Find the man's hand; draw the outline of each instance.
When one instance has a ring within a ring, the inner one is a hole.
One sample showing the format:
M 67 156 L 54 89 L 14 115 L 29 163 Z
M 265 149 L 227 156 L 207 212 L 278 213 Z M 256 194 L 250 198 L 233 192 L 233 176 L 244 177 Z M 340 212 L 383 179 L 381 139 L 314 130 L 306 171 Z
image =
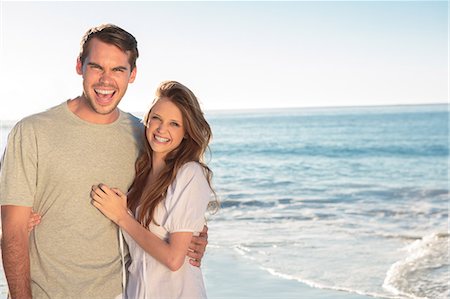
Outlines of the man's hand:
M 28 233 L 32 233 L 31 232 L 34 228 L 36 226 L 40 223 L 41 219 L 41 216 L 33 211 L 32 210 L 28 221 Z
M 206 247 L 208 243 L 208 227 L 205 225 L 202 231 L 199 236 L 193 236 L 191 241 L 187 255 L 187 256 L 191 258 L 189 261 L 191 265 L 198 267 L 200 267 L 201 263 L 201 259 L 202 259 L 206 249 Z

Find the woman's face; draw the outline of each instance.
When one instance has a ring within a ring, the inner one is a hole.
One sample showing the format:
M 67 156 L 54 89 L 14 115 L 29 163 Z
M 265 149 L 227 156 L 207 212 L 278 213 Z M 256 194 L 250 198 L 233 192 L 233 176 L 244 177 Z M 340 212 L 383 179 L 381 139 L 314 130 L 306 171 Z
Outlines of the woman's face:
M 146 130 L 146 134 L 147 140 L 153 151 L 157 155 L 154 157 L 163 158 L 170 152 L 177 148 L 182 141 L 185 135 L 185 129 L 182 114 L 179 108 L 167 98 L 160 98 L 152 108 L 148 120 L 148 124 Z

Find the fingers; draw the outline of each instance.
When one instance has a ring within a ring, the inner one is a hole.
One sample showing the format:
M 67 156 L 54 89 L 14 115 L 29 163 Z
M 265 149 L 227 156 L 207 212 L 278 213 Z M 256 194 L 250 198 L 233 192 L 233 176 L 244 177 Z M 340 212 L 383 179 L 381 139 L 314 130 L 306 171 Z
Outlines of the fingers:
M 110 189 L 107 185 L 100 183 L 102 184 L 94 185 L 92 186 L 90 196 L 91 194 L 92 199 L 96 200 L 97 201 L 101 201 L 101 200 L 106 198 L 106 196 L 112 196 L 113 194 L 115 195 L 116 193 Z
M 199 267 L 201 266 L 201 260 L 194 260 L 190 259 L 189 262 L 190 264 L 194 266 Z
M 208 245 L 207 236 L 207 227 L 205 226 L 200 236 L 193 236 L 190 243 L 189 248 L 187 255 L 190 259 L 189 261 L 191 265 L 195 266 L 200 267 L 201 263 L 201 259 L 202 259 L 206 249 L 207 243 Z
M 193 236 L 191 242 L 189 246 L 189 250 L 187 254 L 190 258 L 199 261 L 202 259 L 206 249 L 208 242 L 205 237 L 197 236 L 199 237 Z
M 201 263 L 201 260 L 204 254 L 197 251 L 188 250 L 187 256 L 190 258 L 189 261 L 190 264 L 197 267 L 200 267 Z
M 199 236 L 205 238 L 206 241 L 208 238 L 208 228 L 205 224 L 202 231 L 203 232 L 200 232 Z
M 99 188 L 99 185 L 93 185 L 91 189 L 91 196 L 92 198 L 95 194 L 96 195 L 100 197 L 104 194 L 105 194 L 103 190 Z
M 91 189 L 91 194 L 93 190 L 93 192 L 100 197 L 111 196 L 118 196 L 126 199 L 126 196 L 120 189 L 116 188 L 111 188 L 106 185 L 102 183 L 101 183 L 97 185 L 93 185 Z
M 205 251 L 198 251 L 188 250 L 187 255 L 191 260 L 201 260 L 203 256 L 204 252 Z
M 33 211 L 30 215 L 30 217 L 28 223 L 28 232 L 31 232 L 37 224 L 38 225 L 41 221 L 41 216 L 38 214 L 34 212 Z
M 110 189 L 114 192 L 120 197 L 124 199 L 127 199 L 127 197 L 120 189 L 116 188 L 112 188 Z
M 201 231 L 200 235 L 205 234 L 207 235 L 208 229 L 207 225 L 204 225 L 202 232 Z
M 30 219 L 35 220 L 39 220 L 41 219 L 41 215 L 33 211 L 32 211 L 30 215 Z
M 96 190 L 101 197 L 102 193 L 105 194 L 109 195 L 114 193 L 116 193 L 112 191 L 111 188 L 110 188 L 106 185 L 102 183 L 101 183 L 96 186 L 97 187 Z
M 94 185 L 91 190 L 90 195 L 94 202 L 92 203 L 102 201 L 102 196 L 104 196 L 104 195 L 103 191 L 99 188 L 97 187 L 99 186 Z
M 207 236 L 208 235 L 204 236 L 200 235 L 198 236 L 193 236 L 191 242 L 192 247 L 189 247 L 192 249 L 196 251 L 205 251 L 205 249 L 208 243 Z

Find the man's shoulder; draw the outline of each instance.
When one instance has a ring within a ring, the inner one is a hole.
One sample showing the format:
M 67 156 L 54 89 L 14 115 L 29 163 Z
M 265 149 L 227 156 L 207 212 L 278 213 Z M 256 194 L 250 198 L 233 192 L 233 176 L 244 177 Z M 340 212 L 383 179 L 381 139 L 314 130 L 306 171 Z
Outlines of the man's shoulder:
M 142 129 L 143 128 L 143 124 L 140 118 L 128 112 L 125 112 L 121 110 L 122 117 L 122 122 L 127 125 L 130 125 L 138 129 Z
M 32 114 L 23 118 L 17 122 L 16 127 L 18 126 L 25 127 L 32 127 L 44 124 L 50 121 L 54 121 L 56 120 L 58 115 L 60 115 L 63 110 L 63 104 L 59 104 L 57 105 L 52 107 L 44 111 L 39 112 L 34 114 Z
M 122 112 L 124 115 L 125 119 L 126 119 L 135 123 L 139 123 L 141 122 L 140 118 L 139 118 L 136 116 L 128 112 L 123 112 L 122 110 Z

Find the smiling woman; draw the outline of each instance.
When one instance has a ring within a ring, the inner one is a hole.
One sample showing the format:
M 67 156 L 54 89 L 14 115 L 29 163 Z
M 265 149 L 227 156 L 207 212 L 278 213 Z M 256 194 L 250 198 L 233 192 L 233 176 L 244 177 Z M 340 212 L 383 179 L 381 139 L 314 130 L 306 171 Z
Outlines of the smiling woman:
M 186 86 L 174 81 L 162 82 L 157 91 L 156 98 L 144 121 L 147 140 L 145 147 L 136 164 L 136 177 L 127 196 L 121 191 L 102 184 L 93 187 L 91 194 L 94 206 L 121 228 L 129 248 L 132 263 L 128 269 L 129 279 L 126 290 L 128 298 L 207 298 L 201 269 L 190 265 L 186 256 L 192 237 L 201 233 L 205 220 L 205 212 L 210 205 L 215 203 L 212 197 L 213 191 L 211 181 L 212 172 L 203 161 L 203 156 L 208 146 L 212 134 L 211 129 L 204 117 L 196 97 Z
M 183 123 L 183 118 L 181 112 L 178 108 L 169 98 L 164 97 L 159 99 L 152 108 L 148 117 L 146 133 L 147 139 L 153 151 L 153 155 L 163 157 L 179 146 L 183 139 L 185 134 L 185 129 Z

